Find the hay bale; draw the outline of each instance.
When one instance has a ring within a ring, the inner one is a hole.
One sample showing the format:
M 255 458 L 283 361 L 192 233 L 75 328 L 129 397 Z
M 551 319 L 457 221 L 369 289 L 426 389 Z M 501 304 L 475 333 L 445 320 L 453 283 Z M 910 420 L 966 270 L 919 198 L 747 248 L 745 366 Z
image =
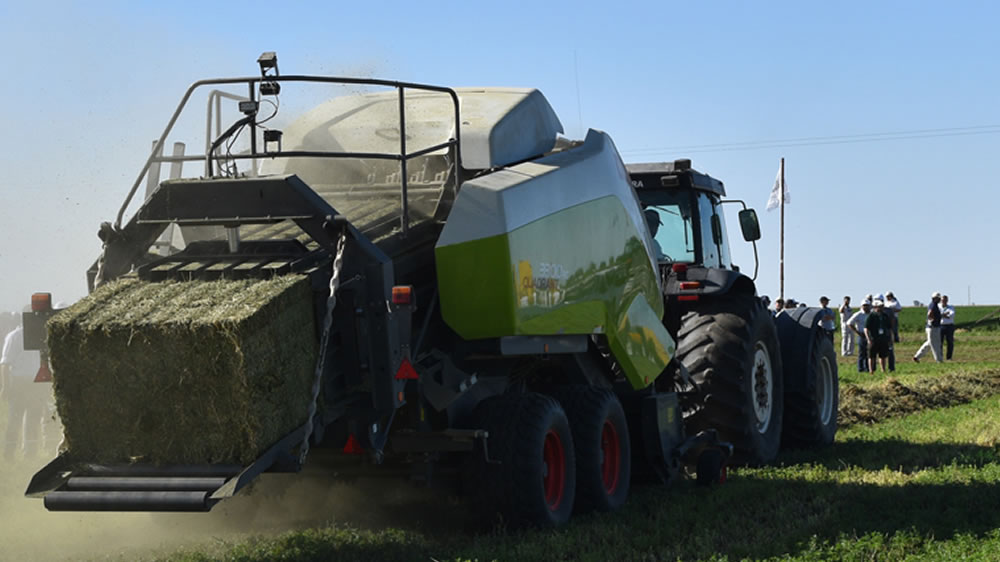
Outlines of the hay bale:
M 206 463 L 247 463 L 306 420 L 317 352 L 312 295 L 309 281 L 301 276 L 285 276 L 266 280 L 228 280 L 149 283 L 130 278 L 110 283 L 55 317 L 47 325 L 57 407 L 65 429 L 66 444 L 71 458 L 100 463 L 134 462 L 199 464 Z

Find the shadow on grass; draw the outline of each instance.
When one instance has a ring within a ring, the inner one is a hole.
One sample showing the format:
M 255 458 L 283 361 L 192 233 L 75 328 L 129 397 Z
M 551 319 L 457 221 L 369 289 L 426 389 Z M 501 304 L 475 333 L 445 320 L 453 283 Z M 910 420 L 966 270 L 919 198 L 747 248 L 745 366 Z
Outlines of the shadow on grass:
M 733 557 L 768 557 L 801 552 L 812 536 L 835 543 L 842 536 L 859 536 L 874 532 L 888 536 L 908 532 L 936 540 L 946 540 L 959 534 L 983 537 L 1000 526 L 1000 510 L 995 509 L 1000 501 L 1000 486 L 993 482 L 949 483 L 910 483 L 903 485 L 884 485 L 876 483 L 818 483 L 799 480 L 770 480 L 752 485 L 758 497 L 767 498 L 752 509 L 733 506 L 729 516 L 745 515 L 742 519 L 747 525 L 740 539 L 732 541 L 721 552 Z M 772 541 L 759 541 L 753 537 L 772 536 Z M 712 556 L 710 552 L 691 553 L 698 557 Z
M 800 554 L 808 549 L 811 538 L 834 543 L 845 536 L 906 533 L 941 541 L 960 534 L 982 537 L 1000 526 L 1000 487 L 993 482 L 904 484 L 814 482 L 796 477 L 784 479 L 765 472 L 744 476 L 736 475 L 730 483 L 713 489 L 695 488 L 686 482 L 674 487 L 646 486 L 635 488 L 628 504 L 616 513 L 599 513 L 577 516 L 565 529 L 472 535 L 451 527 L 452 535 L 416 532 L 414 522 L 446 507 L 428 502 L 408 505 L 410 524 L 362 531 L 339 527 L 310 530 L 239 545 L 225 556 L 232 560 L 314 560 L 333 559 L 372 560 L 456 559 L 509 560 L 693 560 L 710 558 L 714 555 L 755 559 Z
M 868 470 L 877 470 L 888 468 L 906 473 L 911 473 L 923 469 L 954 464 L 976 467 L 981 467 L 1000 459 L 1000 448 L 971 444 L 937 443 L 919 444 L 897 439 L 885 439 L 874 442 L 870 440 L 854 439 L 842 442 L 836 442 L 819 450 L 795 450 L 783 452 L 777 461 L 783 465 L 812 464 L 835 470 L 851 467 L 859 467 Z

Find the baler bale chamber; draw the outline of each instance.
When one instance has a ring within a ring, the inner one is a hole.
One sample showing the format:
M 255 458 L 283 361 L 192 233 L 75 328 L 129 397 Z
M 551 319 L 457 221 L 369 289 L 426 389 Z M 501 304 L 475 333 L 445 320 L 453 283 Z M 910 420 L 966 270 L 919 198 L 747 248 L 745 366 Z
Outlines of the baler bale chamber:
M 189 87 L 113 222 L 100 225 L 103 253 L 87 274 L 93 294 L 49 327 L 49 346 L 62 361 L 54 361 L 59 412 L 84 411 L 61 377 L 88 377 L 70 368 L 74 354 L 87 354 L 81 329 L 100 335 L 128 354 L 138 332 L 146 354 L 177 354 L 176 348 L 205 344 L 191 307 L 222 311 L 251 287 L 286 279 L 271 322 L 214 324 L 241 336 L 183 364 L 162 361 L 126 374 L 177 386 L 184 377 L 225 377 L 235 371 L 254 397 L 267 396 L 267 380 L 289 382 L 291 398 L 263 398 L 244 407 L 253 436 L 272 435 L 260 429 L 280 417 L 282 431 L 244 447 L 217 428 L 135 420 L 128 391 L 114 397 L 118 422 L 146 435 L 125 434 L 99 455 L 81 446 L 90 427 L 68 427 L 87 415 L 66 416 L 68 448 L 33 478 L 26 495 L 43 496 L 48 510 L 204 511 L 243 488 L 263 471 L 300 471 L 311 447 L 325 447 L 341 461 L 372 472 L 380 465 L 398 465 L 419 481 L 450 473 L 472 483 L 470 494 L 510 523 L 548 526 L 565 522 L 574 510 L 615 510 L 626 498 L 632 467 L 668 481 L 702 454 L 707 471 L 719 471 L 730 449 L 709 431 L 685 437 L 674 394 L 656 381 L 684 375 L 673 360 L 675 343 L 664 327 L 660 279 L 642 212 L 614 144 L 606 134 L 592 129 L 583 141 L 568 141 L 552 108 L 538 90 L 510 88 L 451 88 L 373 79 L 278 75 L 276 57 L 266 53 L 260 58 L 261 77 L 203 80 Z M 171 156 L 163 151 L 193 94 L 208 90 L 204 154 L 185 154 L 188 144 L 174 142 Z M 266 126 L 297 87 L 319 85 L 330 98 L 279 129 Z M 310 360 L 280 359 L 259 378 L 252 369 L 260 347 L 294 345 Z M 208 407 L 206 392 L 170 395 L 178 410 L 194 415 Z M 109 315 L 117 289 L 152 295 Z M 122 221 L 145 178 L 148 192 L 127 223 Z M 138 445 L 177 440 L 204 441 L 184 449 Z M 221 291 L 203 299 L 190 295 L 209 285 Z M 167 325 L 181 335 L 156 346 Z M 168 318 L 159 309 L 171 303 L 184 312 Z M 160 182 L 160 164 L 170 164 L 170 179 Z M 290 416 L 260 415 L 284 407 Z

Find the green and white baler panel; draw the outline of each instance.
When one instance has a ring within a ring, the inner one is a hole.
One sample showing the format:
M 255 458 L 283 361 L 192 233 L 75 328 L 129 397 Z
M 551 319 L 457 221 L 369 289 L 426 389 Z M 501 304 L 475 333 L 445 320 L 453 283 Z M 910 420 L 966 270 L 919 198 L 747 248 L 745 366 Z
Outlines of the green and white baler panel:
M 634 388 L 646 387 L 661 373 L 675 352 L 675 343 L 662 325 L 663 303 L 656 266 L 650 251 L 652 244 L 635 195 L 614 144 L 606 133 L 591 130 L 581 145 L 470 180 L 463 183 L 435 249 L 442 315 L 450 327 L 466 340 L 522 335 L 606 334 L 609 347 Z

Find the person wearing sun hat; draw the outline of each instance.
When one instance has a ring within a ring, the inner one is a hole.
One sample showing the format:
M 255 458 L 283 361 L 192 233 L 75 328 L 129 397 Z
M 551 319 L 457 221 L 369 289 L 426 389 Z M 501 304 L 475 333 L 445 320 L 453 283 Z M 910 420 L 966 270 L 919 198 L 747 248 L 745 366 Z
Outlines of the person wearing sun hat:
M 920 358 L 930 349 L 936 362 L 942 362 L 941 343 L 941 311 L 938 305 L 941 299 L 941 294 L 936 291 L 931 296 L 931 300 L 927 310 L 927 322 L 925 331 L 927 339 L 921 346 L 913 357 L 913 362 L 919 362 Z

